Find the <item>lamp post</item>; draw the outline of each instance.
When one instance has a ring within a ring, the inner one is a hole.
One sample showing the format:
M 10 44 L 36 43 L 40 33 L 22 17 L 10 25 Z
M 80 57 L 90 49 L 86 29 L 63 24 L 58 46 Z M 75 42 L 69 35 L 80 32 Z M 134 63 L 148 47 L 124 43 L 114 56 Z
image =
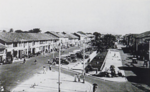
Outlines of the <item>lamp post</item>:
M 58 92 L 61 92 L 60 88 L 61 80 L 61 74 L 60 76 L 61 70 L 61 65 L 60 67 L 61 61 L 61 43 L 58 45 L 60 45 L 59 48 L 59 66 L 58 79 Z
M 85 68 L 84 70 L 85 66 L 85 44 L 83 40 L 83 83 L 85 83 Z
M 54 58 L 54 41 L 52 39 L 53 49 L 53 60 Z

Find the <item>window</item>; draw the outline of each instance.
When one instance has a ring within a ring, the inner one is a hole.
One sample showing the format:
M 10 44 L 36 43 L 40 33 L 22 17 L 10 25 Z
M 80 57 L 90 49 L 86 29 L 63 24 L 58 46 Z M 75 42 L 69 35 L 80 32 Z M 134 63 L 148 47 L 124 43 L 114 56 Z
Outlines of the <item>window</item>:
M 17 47 L 17 43 L 13 43 L 13 47 Z
M 40 44 L 43 44 L 43 41 L 40 41 Z
M 32 42 L 33 47 L 35 44 L 35 42 Z

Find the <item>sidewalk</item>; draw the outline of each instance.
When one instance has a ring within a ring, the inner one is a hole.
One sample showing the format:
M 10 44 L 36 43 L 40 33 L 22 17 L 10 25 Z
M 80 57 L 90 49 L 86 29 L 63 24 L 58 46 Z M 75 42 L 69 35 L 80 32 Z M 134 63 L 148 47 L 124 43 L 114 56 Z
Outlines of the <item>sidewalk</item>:
M 58 72 L 56 71 L 51 70 L 53 71 L 51 71 L 47 70 L 46 74 L 43 74 L 43 71 L 40 72 L 36 74 L 31 78 L 20 84 L 10 92 L 58 92 Z M 81 82 L 74 82 L 74 77 L 61 73 L 61 82 L 62 82 L 60 86 L 61 86 L 61 92 L 92 92 L 92 84 L 88 83 L 89 82 L 82 83 L 82 79 Z

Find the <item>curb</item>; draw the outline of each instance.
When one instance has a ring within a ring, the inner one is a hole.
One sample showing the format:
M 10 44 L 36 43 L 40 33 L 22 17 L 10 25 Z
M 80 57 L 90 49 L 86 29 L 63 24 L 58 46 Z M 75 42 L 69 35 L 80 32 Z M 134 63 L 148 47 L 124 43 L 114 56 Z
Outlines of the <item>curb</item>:
M 120 81 L 113 81 L 101 78 L 102 77 L 97 77 L 90 75 L 86 75 L 92 77 L 93 77 L 97 79 L 100 79 L 105 81 L 114 82 L 118 82 Z M 124 77 L 126 81 L 123 82 L 127 82 L 128 80 L 127 81 L 126 77 Z M 105 78 L 105 77 L 104 76 L 104 78 Z M 107 77 L 106 76 L 106 78 L 107 78 Z M 120 83 L 121 83 L 122 82 L 120 82 Z

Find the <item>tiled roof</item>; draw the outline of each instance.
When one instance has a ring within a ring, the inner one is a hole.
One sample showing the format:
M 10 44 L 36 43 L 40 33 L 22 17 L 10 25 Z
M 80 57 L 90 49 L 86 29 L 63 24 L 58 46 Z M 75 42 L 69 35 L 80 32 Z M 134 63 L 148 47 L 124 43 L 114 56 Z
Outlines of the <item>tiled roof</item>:
M 85 35 L 87 34 L 81 31 L 76 32 L 79 33 L 83 35 Z
M 73 39 L 78 39 L 78 37 L 70 33 L 67 33 L 65 34 L 68 38 Z
M 74 33 L 82 37 L 86 37 L 86 35 L 79 33 Z
M 70 38 L 78 39 L 80 37 L 75 36 L 75 35 L 71 33 L 69 34 L 68 34 Z
M 147 32 L 144 32 L 138 35 L 137 38 L 141 38 L 150 36 L 150 31 L 145 31 Z
M 58 35 L 64 38 L 68 38 L 68 36 L 60 32 L 56 34 L 58 34 Z
M 17 42 L 26 41 L 30 41 L 45 40 L 58 39 L 58 38 L 51 35 L 46 34 L 42 33 L 14 33 L 0 32 L 0 39 L 5 42 Z
M 92 34 L 86 34 L 88 38 L 89 37 L 94 37 L 94 35 Z
M 140 35 L 138 34 L 126 34 L 125 37 L 129 36 L 138 37 Z
M 60 38 L 64 38 L 64 36 L 62 36 L 56 33 L 57 32 L 50 31 L 49 33 Z

